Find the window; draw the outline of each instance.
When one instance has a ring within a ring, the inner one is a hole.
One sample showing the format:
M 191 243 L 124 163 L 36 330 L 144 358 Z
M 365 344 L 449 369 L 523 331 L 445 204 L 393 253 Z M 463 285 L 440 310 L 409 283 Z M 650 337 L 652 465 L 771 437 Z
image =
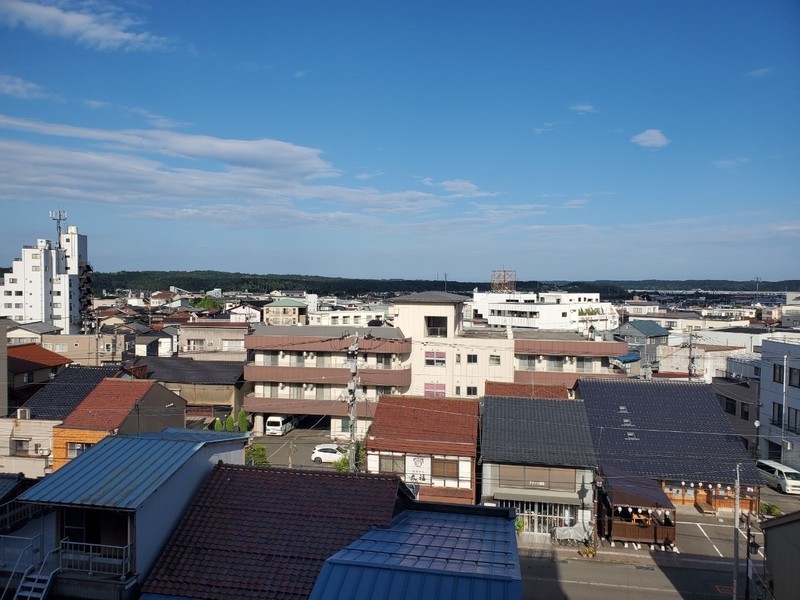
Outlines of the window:
M 773 402 L 773 406 L 771 422 L 772 425 L 782 426 L 783 416 L 783 407 L 782 403 Z
M 563 371 L 563 367 L 564 357 L 560 356 L 548 356 L 547 359 L 547 367 L 548 371 Z
M 800 387 L 800 369 L 790 367 L 788 375 L 788 385 L 792 387 Z
M 31 258 L 34 260 L 39 260 L 41 257 L 40 253 L 32 253 Z
M 86 451 L 94 445 L 90 443 L 68 442 L 67 445 L 67 456 L 71 458 L 76 457 Z
M 784 373 L 784 369 L 782 364 L 773 364 L 773 381 L 779 383 L 783 383 Z
M 14 454 L 29 454 L 29 440 L 16 439 L 14 442 Z
M 345 433 L 349 433 L 350 431 L 350 419 L 347 417 L 345 417 L 341 419 L 341 423 L 340 432 Z
M 470 364 L 477 364 L 478 360 L 478 358 L 476 354 L 467 354 L 467 363 Z
M 33 372 L 25 372 L 23 375 L 23 383 L 32 383 L 34 378 L 34 376 Z
M 477 386 L 467 386 L 467 395 L 470 396 L 476 396 L 478 395 L 478 391 Z
M 431 475 L 434 478 L 449 479 L 458 479 L 458 471 L 459 463 L 458 459 L 431 458 Z
M 562 318 L 567 318 L 567 312 L 562 312 L 561 315 Z
M 67 344 L 65 343 L 56 343 L 55 346 L 55 352 L 66 352 L 67 350 Z
M 492 366 L 499 366 L 501 363 L 501 357 L 498 355 L 490 355 L 489 358 L 489 365 Z
M 460 353 L 456 353 L 455 356 L 455 362 L 456 364 L 460 364 L 461 362 L 461 355 Z
M 576 370 L 579 372 L 593 372 L 593 358 L 589 357 L 577 357 Z
M 793 408 L 788 408 L 788 419 L 786 427 L 789 430 L 796 433 L 800 433 L 800 410 Z
M 10 309 L 12 308 L 12 303 L 5 303 L 3 308 Z
M 677 321 L 666 321 L 665 326 L 666 329 L 670 329 L 677 328 L 678 324 Z
M 761 376 L 761 368 L 759 367 L 754 367 L 754 376 L 759 377 Z
M 447 317 L 428 316 L 425 317 L 426 335 L 429 337 L 447 337 Z
M 736 401 L 732 399 L 726 397 L 725 402 L 725 412 L 729 414 L 735 415 L 736 413 Z
M 9 278 L 9 280 L 8 280 L 10 284 L 14 284 L 18 282 L 17 278 L 11 277 L 13 278 Z
M 445 384 L 435 383 L 424 383 L 424 396 L 429 397 L 445 397 Z
M 35 272 L 41 271 L 41 267 L 38 265 L 33 265 L 31 268 L 32 271 Z
M 520 370 L 535 370 L 536 366 L 536 357 L 533 355 L 520 355 L 519 360 Z
M 445 352 L 431 351 L 425 351 L 425 366 L 445 366 L 446 362 L 445 358 L 446 356 Z
M 10 296 L 12 295 L 12 291 L 10 290 L 5 290 L 4 293 L 5 296 Z
M 16 296 L 23 296 L 23 293 L 20 289 L 19 291 L 15 291 L 14 294 Z
M 746 402 L 742 402 L 740 406 L 740 415 L 741 419 L 748 421 L 749 421 L 749 406 Z
M 502 487 L 545 489 L 576 492 L 576 473 L 573 469 L 504 465 L 499 465 L 499 483 Z
M 459 385 L 455 386 L 455 395 L 458 396 L 461 394 L 461 386 L 457 386 Z
M 14 306 L 14 308 L 19 309 L 23 308 L 23 303 L 15 303 Z
M 405 472 L 405 460 L 404 456 L 389 456 L 381 455 L 379 463 L 379 473 L 404 474 Z
M 55 309 L 59 309 L 62 308 L 62 304 L 60 303 L 52 303 L 52 307 Z
M 223 352 L 227 351 L 231 351 L 244 350 L 244 340 L 229 340 L 223 339 L 221 349 Z

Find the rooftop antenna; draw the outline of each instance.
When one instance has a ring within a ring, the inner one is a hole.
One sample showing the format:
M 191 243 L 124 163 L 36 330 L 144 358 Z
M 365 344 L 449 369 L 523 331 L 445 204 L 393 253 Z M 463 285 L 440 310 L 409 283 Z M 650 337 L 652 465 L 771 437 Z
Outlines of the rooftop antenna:
M 61 234 L 62 230 L 61 225 L 61 221 L 67 221 L 67 212 L 59 209 L 54 211 L 52 209 L 49 214 L 51 219 L 57 221 L 57 248 L 61 250 Z

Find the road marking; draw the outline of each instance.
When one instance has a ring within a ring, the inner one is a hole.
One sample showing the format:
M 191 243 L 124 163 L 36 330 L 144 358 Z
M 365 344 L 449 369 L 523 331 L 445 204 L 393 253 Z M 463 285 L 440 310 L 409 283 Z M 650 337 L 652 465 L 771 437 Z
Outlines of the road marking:
M 681 593 L 674 588 L 654 588 L 642 587 L 634 585 L 627 585 L 598 582 L 592 582 L 581 580 L 569 580 L 558 578 L 534 577 L 529 580 L 556 582 L 563 584 L 582 585 L 596 587 L 626 589 L 634 589 L 642 591 L 668 593 L 674 595 L 676 592 Z
M 719 550 L 715 544 L 713 543 L 708 535 L 700 524 L 697 524 L 698 527 L 703 534 L 708 540 L 711 544 L 714 549 L 720 557 L 723 557 L 723 555 Z

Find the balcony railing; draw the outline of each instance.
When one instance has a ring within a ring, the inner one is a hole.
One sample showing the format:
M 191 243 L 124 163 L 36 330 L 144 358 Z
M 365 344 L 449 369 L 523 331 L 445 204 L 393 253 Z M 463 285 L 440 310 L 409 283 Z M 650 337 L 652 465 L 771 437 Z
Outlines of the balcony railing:
M 99 574 L 123 577 L 131 571 L 131 545 L 121 546 L 114 546 L 63 541 L 61 542 L 60 563 L 61 569 L 85 572 L 89 574 Z

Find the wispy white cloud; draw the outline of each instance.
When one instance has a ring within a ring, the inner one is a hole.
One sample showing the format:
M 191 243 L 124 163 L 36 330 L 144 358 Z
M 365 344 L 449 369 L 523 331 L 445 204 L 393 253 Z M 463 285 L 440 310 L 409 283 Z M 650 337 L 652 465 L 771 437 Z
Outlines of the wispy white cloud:
M 12 27 L 20 27 L 45 36 L 73 40 L 83 46 L 94 49 L 103 50 L 148 51 L 169 49 L 172 44 L 168 38 L 144 31 L 135 31 L 142 23 L 120 8 L 102 0 L 80 3 L 67 0 L 60 2 L 38 2 L 23 0 L 1 0 L 0 5 L 0 23 Z
M 582 199 L 572 199 L 567 201 L 563 203 L 562 208 L 579 208 L 585 206 L 590 203 L 590 200 L 584 198 Z
M 539 135 L 555 130 L 559 126 L 565 122 L 562 121 L 550 121 L 542 123 L 539 127 L 533 128 L 533 132 L 537 135 Z
M 368 172 L 357 174 L 354 179 L 361 180 L 371 180 L 381 176 L 385 174 L 384 172 L 380 171 L 375 171 L 371 172 Z
M 569 107 L 569 110 L 576 112 L 579 114 L 586 114 L 593 113 L 597 112 L 594 106 L 587 102 L 582 102 L 573 105 Z
M 737 158 L 724 159 L 720 159 L 712 161 L 712 165 L 718 168 L 728 170 L 732 170 L 745 165 L 749 163 L 750 159 L 746 157 L 735 157 Z
M 763 78 L 769 75 L 774 71 L 774 67 L 763 67 L 748 71 L 746 74 L 747 77 L 756 78 Z
M 9 96 L 26 99 L 40 99 L 49 96 L 40 85 L 15 76 L 10 75 L 0 74 L 0 93 Z
M 630 141 L 640 146 L 648 148 L 660 148 L 668 145 L 670 141 L 661 130 L 655 129 L 648 129 L 632 137 Z
M 111 105 L 107 102 L 96 100 L 89 99 L 87 100 L 83 100 L 82 103 L 85 106 L 89 108 L 98 110 L 107 108 Z
M 133 107 L 135 108 L 128 109 L 131 114 L 144 118 L 146 122 L 159 129 L 173 129 L 187 125 L 188 124 L 152 112 L 146 109 Z
M 477 185 L 467 180 L 458 179 L 448 180 L 436 181 L 431 178 L 425 178 L 421 180 L 423 184 L 443 190 L 451 198 L 476 197 L 496 196 L 498 192 L 483 191 L 479 189 Z

